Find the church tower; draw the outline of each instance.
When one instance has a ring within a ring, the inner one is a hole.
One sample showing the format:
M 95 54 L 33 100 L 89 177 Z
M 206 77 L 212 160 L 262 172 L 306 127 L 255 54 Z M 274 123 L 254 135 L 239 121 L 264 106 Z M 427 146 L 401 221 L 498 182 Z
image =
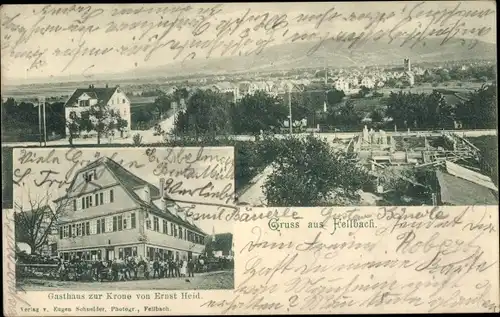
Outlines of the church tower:
M 411 63 L 410 58 L 405 58 L 404 61 L 404 71 L 407 72 L 411 72 Z

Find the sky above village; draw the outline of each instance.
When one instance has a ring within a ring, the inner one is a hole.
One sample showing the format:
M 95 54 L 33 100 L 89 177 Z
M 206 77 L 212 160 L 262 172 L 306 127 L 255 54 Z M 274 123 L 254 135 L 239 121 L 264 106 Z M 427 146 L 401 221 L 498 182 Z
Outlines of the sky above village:
M 418 31 L 428 34 L 433 30 L 441 36 L 475 38 L 494 44 L 496 37 L 496 10 L 494 1 L 445 2 L 441 1 L 419 2 L 408 2 L 285 3 L 167 4 L 132 4 L 122 5 L 112 4 L 81 6 L 63 5 L 8 5 L 2 7 L 2 82 L 8 84 L 10 80 L 27 80 L 31 79 L 118 73 L 141 68 L 149 68 L 196 59 L 213 58 L 243 54 L 255 54 L 269 46 L 292 42 L 305 33 L 304 39 L 318 42 L 322 39 L 341 34 L 367 32 L 382 35 L 381 43 L 388 42 L 390 30 L 392 35 L 402 32 L 409 34 Z M 131 14 L 130 8 L 136 10 L 138 14 Z M 235 48 L 240 43 L 237 49 L 224 49 L 230 47 Z
M 160 187 L 160 178 L 164 177 L 168 181 L 168 176 L 160 175 L 158 171 L 182 171 L 188 166 L 185 155 L 175 158 L 170 155 L 167 163 L 161 165 L 159 170 L 155 160 L 149 160 L 154 156 L 159 158 L 161 162 L 167 162 L 162 159 L 166 156 L 169 150 L 165 148 L 161 148 L 153 154 L 146 155 L 146 148 L 127 148 L 123 149 L 105 148 L 66 149 L 62 148 L 51 149 L 47 148 L 34 150 L 15 149 L 13 158 L 14 180 L 14 212 L 30 210 L 32 205 L 37 206 L 50 205 L 55 211 L 57 204 L 53 201 L 65 195 L 67 189 L 79 170 L 100 157 L 107 157 L 122 165 L 127 170 L 158 188 Z M 217 158 L 233 160 L 233 147 L 220 147 L 216 148 L 205 148 L 199 157 L 200 148 L 187 148 L 182 152 L 191 157 L 190 162 L 194 171 L 199 174 L 209 167 L 213 167 L 210 171 L 220 171 L 221 163 L 210 163 L 206 161 L 195 160 L 195 158 L 209 156 L 215 160 Z M 197 205 L 193 212 L 217 213 L 217 205 L 228 205 L 220 199 L 209 197 L 190 196 L 173 193 L 170 198 L 181 201 L 180 206 Z M 181 188 L 193 190 L 204 185 L 208 182 L 212 182 L 214 188 L 205 192 L 214 193 L 223 190 L 228 183 L 234 190 L 234 177 L 231 175 L 225 179 L 205 178 L 196 179 L 186 176 L 178 176 L 172 177 L 176 182 L 183 181 Z M 213 229 L 216 233 L 231 232 L 231 222 L 207 220 L 201 220 L 196 223 L 207 233 L 211 234 Z M 176 148 L 175 153 L 181 153 L 182 149 Z M 231 169 L 230 164 L 226 168 Z M 181 203 L 185 201 L 190 203 Z

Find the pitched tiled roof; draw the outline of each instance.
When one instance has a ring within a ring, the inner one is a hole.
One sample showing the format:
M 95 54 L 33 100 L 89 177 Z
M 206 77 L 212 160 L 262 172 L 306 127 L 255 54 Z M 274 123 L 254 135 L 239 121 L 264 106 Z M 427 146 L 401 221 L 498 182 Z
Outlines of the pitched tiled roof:
M 147 202 L 140 198 L 135 192 L 136 188 L 148 185 L 150 189 L 150 195 L 152 199 L 160 197 L 160 193 L 159 188 L 135 175 L 113 160 L 107 157 L 101 157 L 79 170 L 76 174 L 78 174 L 82 172 L 96 167 L 102 164 L 106 166 L 117 179 L 130 196 L 142 206 L 148 208 L 153 213 L 165 218 L 167 220 L 174 222 L 203 235 L 207 235 L 200 228 L 185 221 L 183 219 L 176 215 L 175 211 L 168 210 L 169 208 L 173 208 L 173 206 L 163 210 L 151 202 Z M 65 197 L 61 197 L 55 201 L 60 200 Z M 69 185 L 71 189 L 73 184 Z
M 200 234 L 205 236 L 207 235 L 202 229 L 195 225 L 193 225 L 184 220 L 175 214 L 175 211 L 171 210 L 171 209 L 176 207 L 168 207 L 164 210 L 161 209 L 156 206 L 157 205 L 151 204 L 153 208 L 152 207 L 152 212 L 155 214 L 164 218 L 168 221 L 174 222 L 183 226 L 192 231 L 194 231 Z
M 159 189 L 155 186 L 137 176 L 130 172 L 122 166 L 111 159 L 107 158 L 104 161 L 104 163 L 119 180 L 123 185 L 127 187 L 127 189 L 133 192 L 137 187 L 141 187 L 147 185 L 150 187 L 150 193 L 151 197 L 159 197 L 160 193 Z
M 75 91 L 68 100 L 65 104 L 65 107 L 69 107 L 76 103 L 78 99 L 81 95 L 85 93 L 94 98 L 96 98 L 101 102 L 105 103 L 106 104 L 115 92 L 117 88 L 118 87 L 114 87 L 110 88 L 79 88 L 75 90 Z

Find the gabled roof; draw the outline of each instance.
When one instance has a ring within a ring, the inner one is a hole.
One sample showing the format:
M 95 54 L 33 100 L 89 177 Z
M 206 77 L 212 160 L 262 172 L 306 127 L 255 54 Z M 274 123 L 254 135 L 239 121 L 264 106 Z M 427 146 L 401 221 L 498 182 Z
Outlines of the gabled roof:
M 66 107 L 72 106 L 78 99 L 82 94 L 86 93 L 93 98 L 98 99 L 98 101 L 107 104 L 110 99 L 115 92 L 118 87 L 113 87 L 111 88 L 80 88 L 76 89 L 74 93 L 71 96 L 65 104 L 65 108 Z
M 172 211 L 171 208 L 175 208 L 177 206 L 170 206 L 168 207 L 164 210 L 161 209 L 153 203 L 152 202 L 149 206 L 152 213 L 164 218 L 168 221 L 174 222 L 183 226 L 190 230 L 205 236 L 207 235 L 203 230 L 194 224 L 191 224 L 175 214 L 175 211 Z
M 94 99 L 98 99 L 98 98 L 97 94 L 93 91 L 88 92 L 85 93 L 83 93 Z
M 157 187 L 142 179 L 130 172 L 122 166 L 111 159 L 107 158 L 104 161 L 105 164 L 118 179 L 120 182 L 130 190 L 133 191 L 139 187 L 142 187 L 146 185 L 150 186 L 150 193 L 151 197 L 160 197 L 160 192 Z
M 82 168 L 77 171 L 68 189 L 72 187 L 76 179 L 76 175 L 78 175 L 83 172 L 97 167 L 104 164 L 108 169 L 123 186 L 133 197 L 138 199 L 142 201 L 135 193 L 135 189 L 147 185 L 150 187 L 150 193 L 151 197 L 159 197 L 159 189 L 155 186 L 133 174 L 117 163 L 111 159 L 107 157 L 101 157 Z M 55 202 L 59 201 L 67 196 L 65 195 L 53 201 Z
M 107 157 L 102 157 L 82 168 L 75 173 L 75 175 L 79 175 L 80 173 L 94 168 L 103 165 L 107 168 L 122 186 L 125 190 L 137 203 L 151 211 L 151 212 L 183 226 L 202 235 L 207 235 L 200 228 L 185 221 L 176 215 L 175 212 L 168 210 L 173 207 L 168 207 L 164 210 L 161 209 L 152 202 L 145 201 L 138 196 L 135 191 L 136 189 L 147 185 L 150 189 L 150 195 L 152 200 L 155 199 L 160 198 L 160 192 L 159 188 L 135 175 L 113 160 Z M 69 188 L 71 188 L 76 180 L 76 176 L 75 176 Z M 65 196 L 58 198 L 55 202 L 67 197 Z

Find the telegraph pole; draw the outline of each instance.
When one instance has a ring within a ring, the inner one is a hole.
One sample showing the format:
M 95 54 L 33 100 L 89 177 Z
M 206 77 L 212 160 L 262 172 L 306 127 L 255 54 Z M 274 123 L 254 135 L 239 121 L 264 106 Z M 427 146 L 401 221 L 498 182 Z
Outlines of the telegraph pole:
M 47 146 L 47 139 L 46 122 L 46 106 L 45 97 L 41 97 L 41 101 L 43 106 L 43 118 L 44 136 L 44 146 Z
M 292 85 L 290 82 L 289 89 L 289 98 L 288 102 L 289 104 L 289 114 L 290 122 L 289 120 L 290 130 L 290 135 L 294 134 L 293 133 L 292 120 L 292 115 L 291 98 Z
M 325 113 L 327 112 L 328 96 L 328 94 L 327 96 L 329 90 L 328 87 L 328 73 L 327 60 L 327 56 L 325 56 L 325 100 L 323 112 Z M 325 53 L 326 55 L 326 51 L 325 49 Z
M 40 146 L 42 146 L 42 142 L 43 142 L 45 147 L 47 145 L 46 120 L 46 118 L 45 97 L 41 96 L 43 97 L 38 97 L 37 104 L 36 102 L 36 107 L 38 107 L 38 112 L 39 132 L 39 138 Z M 43 136 L 42 133 L 42 124 L 43 126 Z
M 42 120 L 40 100 L 38 100 L 37 105 L 38 109 L 38 113 L 39 131 L 39 138 L 40 146 L 42 146 Z
M 178 106 L 177 101 L 174 101 L 173 104 L 173 113 L 174 111 L 173 118 L 173 129 L 172 129 L 174 133 L 174 138 L 176 141 L 176 135 L 175 130 L 176 132 L 175 126 L 177 118 Z

